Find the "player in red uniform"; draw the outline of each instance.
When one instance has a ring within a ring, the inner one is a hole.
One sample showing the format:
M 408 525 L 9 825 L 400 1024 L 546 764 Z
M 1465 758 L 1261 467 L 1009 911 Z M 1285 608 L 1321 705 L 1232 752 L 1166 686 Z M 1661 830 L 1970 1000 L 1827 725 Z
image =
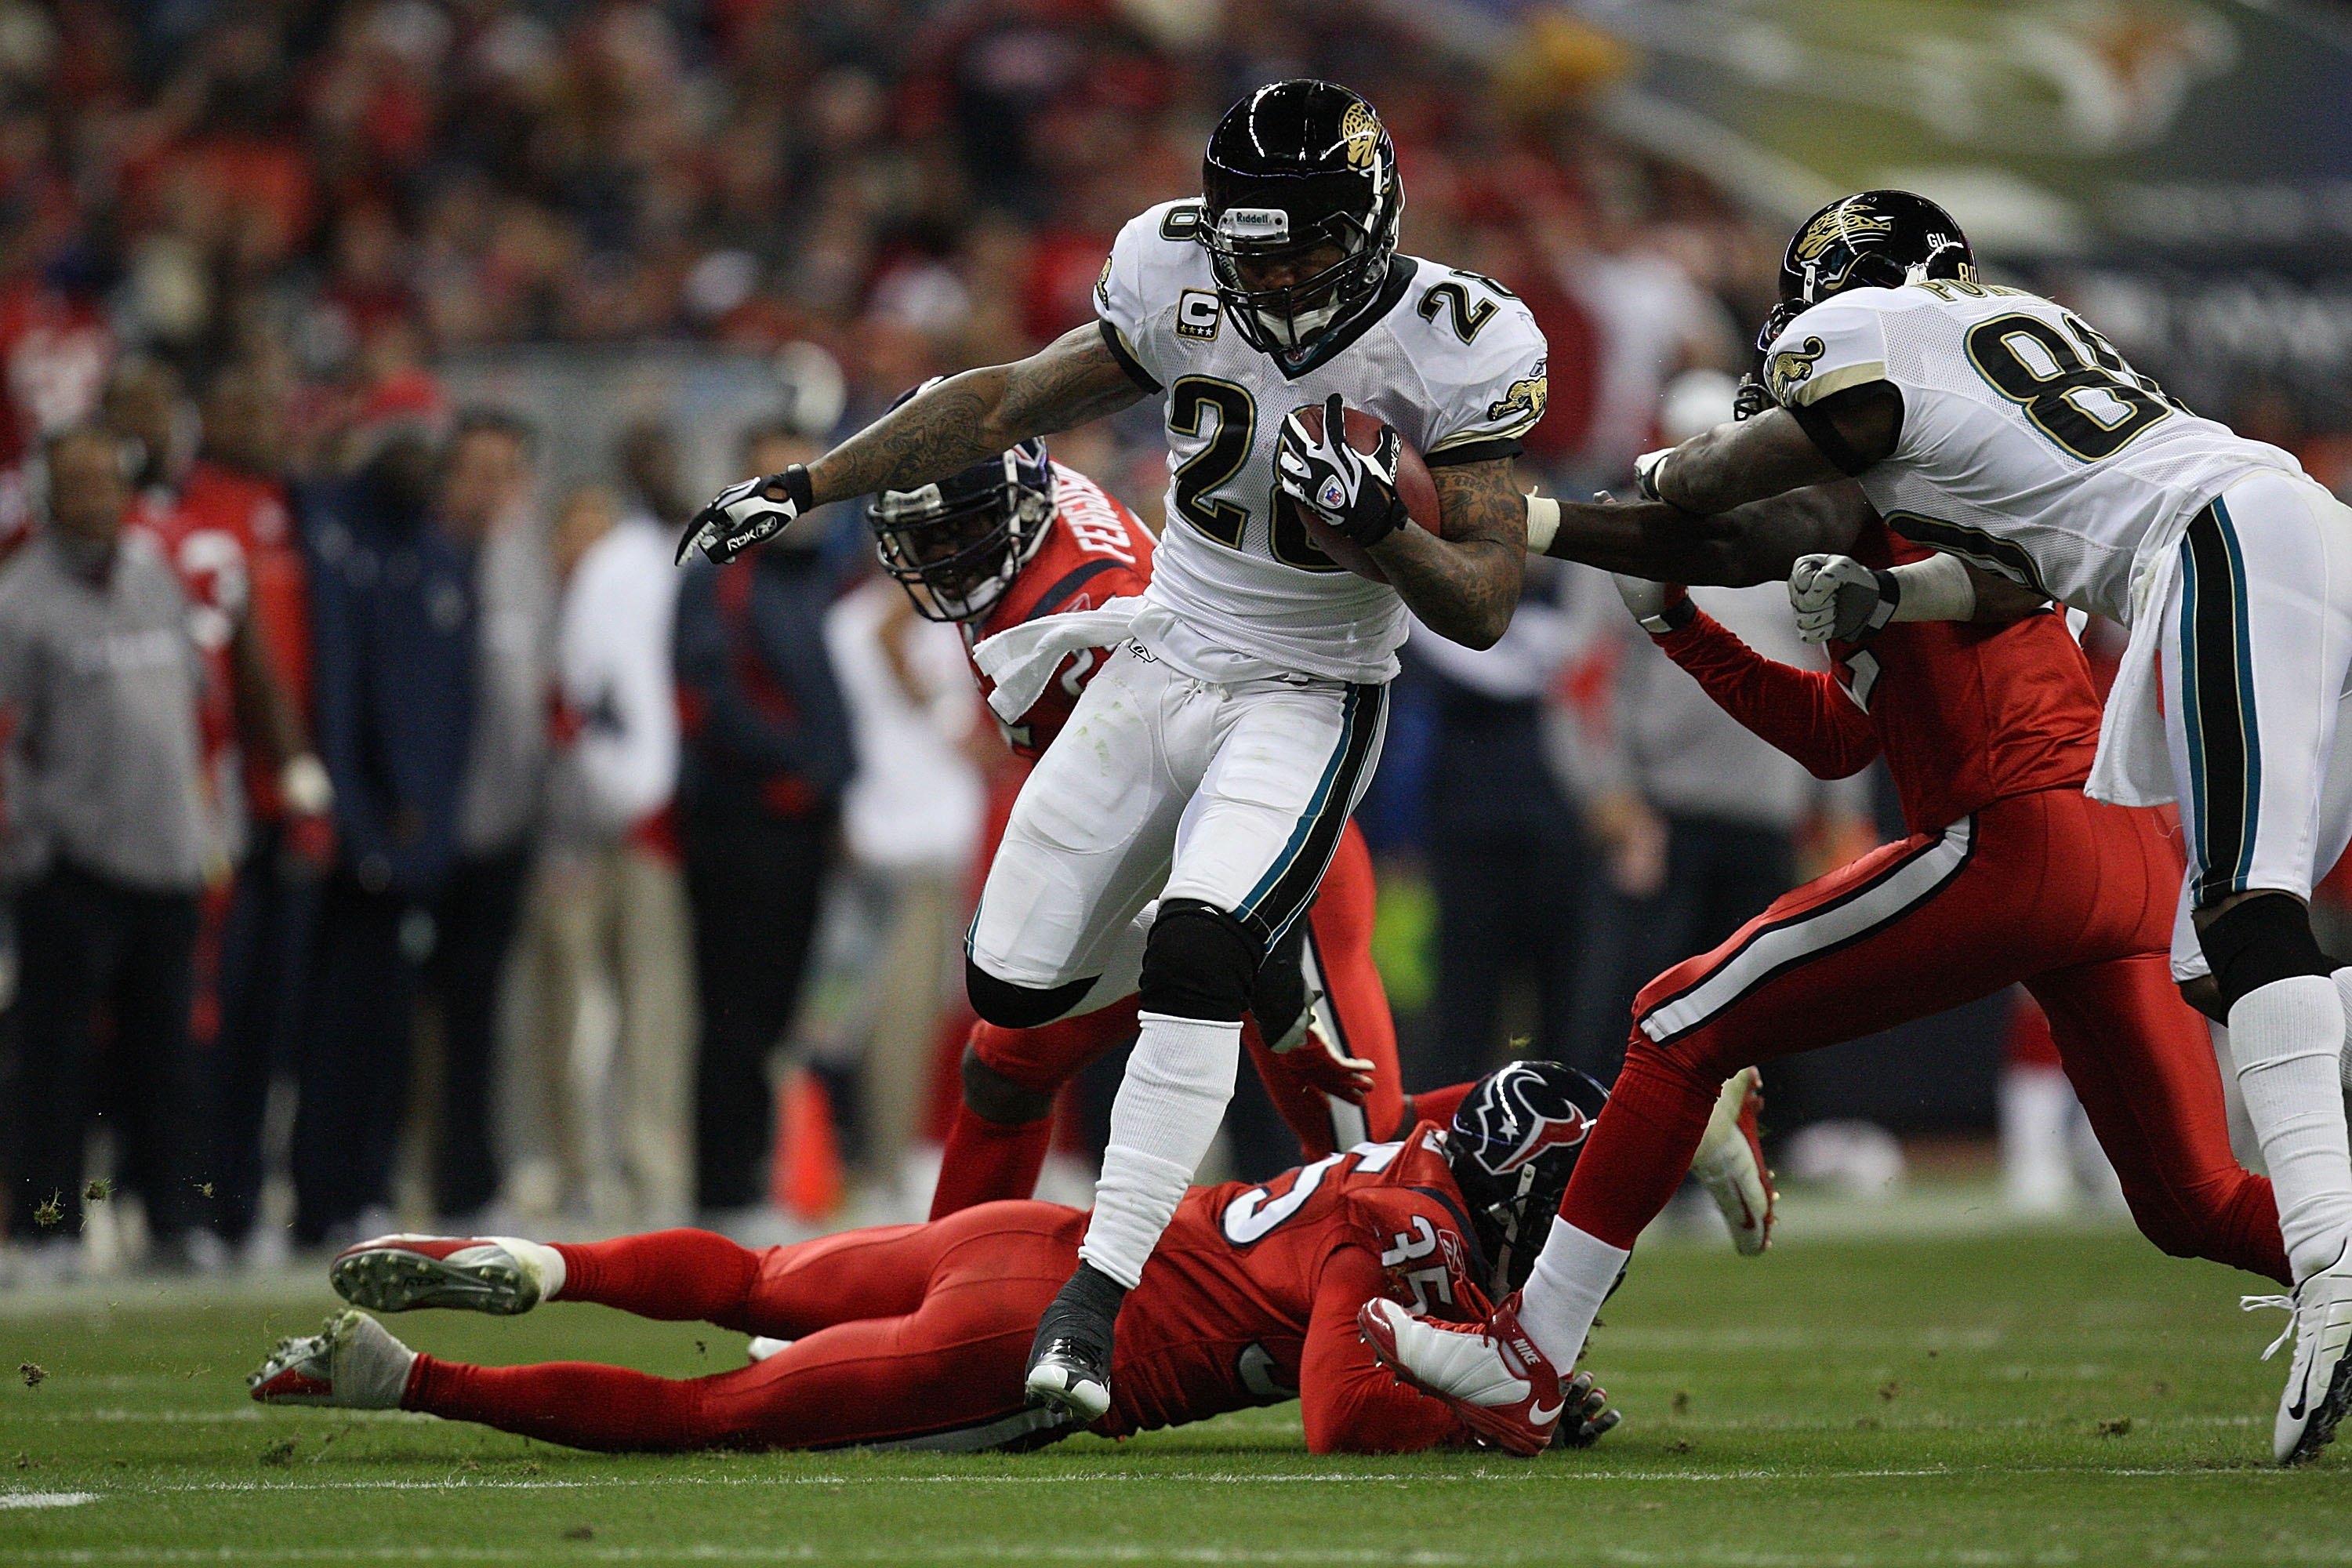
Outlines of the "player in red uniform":
M 1858 644 L 1832 644 L 1833 672 L 1804 672 L 1759 657 L 1675 589 L 1620 579 L 1628 601 L 1665 650 L 1740 721 L 1824 777 L 1852 773 L 1883 752 L 1899 790 L 1910 835 L 1785 896 L 1714 951 L 1665 972 L 1639 994 L 1625 1065 L 1525 1296 L 1466 1334 L 1433 1330 L 1372 1305 L 1365 1321 L 1386 1360 L 1434 1392 L 1481 1375 L 1507 1345 L 1571 1365 L 1618 1263 L 1676 1189 L 1725 1075 L 1762 1060 L 1859 1037 L 2022 982 L 2045 1010 L 2063 1063 L 2145 1235 L 2170 1254 L 2205 1257 L 2285 1281 L 2289 1277 L 2269 1184 L 2237 1165 L 2228 1142 L 2220 1076 L 2204 1021 L 2179 998 L 2167 958 L 2183 864 L 2178 840 L 2160 813 L 2094 802 L 2083 795 L 2101 722 L 2084 656 L 2055 612 L 1999 625 L 1898 621 Z M 1877 568 L 1927 558 L 1843 485 L 1730 533 L 1730 580 L 1769 580 L 1819 538 Z M 1627 529 L 1700 531 L 1697 519 L 1610 517 L 1633 509 L 1574 509 L 1552 550 L 1636 570 L 1709 569 L 1706 554 L 1624 548 Z
M 792 1342 L 749 1367 L 682 1382 L 584 1363 L 487 1368 L 411 1352 L 364 1313 L 344 1312 L 320 1335 L 284 1342 L 248 1382 L 262 1402 L 416 1410 L 581 1447 L 613 1450 L 896 1447 L 956 1451 L 1035 1447 L 1077 1429 L 1060 1411 L 1026 1405 L 1023 1379 L 1034 1321 L 1074 1266 L 1087 1215 L 1054 1204 L 1001 1201 L 925 1224 L 869 1229 L 753 1253 L 709 1232 L 678 1230 L 578 1246 L 497 1238 L 384 1237 L 346 1250 L 330 1270 L 346 1299 L 383 1312 L 433 1305 L 518 1313 L 547 1299 L 595 1301 L 660 1321 L 696 1320 Z M 1308 1447 L 1316 1452 L 1406 1452 L 1473 1437 L 1443 1405 L 1401 1386 L 1378 1366 L 1356 1331 L 1358 1309 L 1375 1297 L 1451 1316 L 1475 1316 L 1523 1276 L 1604 1094 L 1590 1079 L 1557 1064 L 1518 1062 L 1477 1081 L 1445 1130 L 1423 1122 L 1400 1142 L 1358 1145 L 1261 1184 L 1192 1188 L 1122 1312 L 1111 1410 L 1090 1429 L 1115 1436 L 1299 1398 Z M 1582 1379 L 1558 1393 L 1574 1413 L 1557 1428 L 1569 1443 L 1591 1443 L 1615 1422 L 1602 1394 Z
M 1154 540 L 1138 518 L 1087 478 L 1049 458 L 1044 442 L 1035 439 L 919 490 L 881 494 L 868 510 L 884 568 L 905 587 L 919 614 L 961 627 L 970 648 L 1003 629 L 1053 616 L 1078 616 L 1142 592 L 1150 575 Z M 1368 848 L 1350 822 L 1307 918 L 1268 954 L 1244 1039 L 1275 1101 L 1311 1159 L 1367 1138 L 1394 1137 L 1410 1121 L 1398 1075 L 1393 1019 L 1369 948 L 1376 899 Z M 963 1099 L 949 1134 L 931 1215 L 937 1219 L 980 1202 L 1029 1195 L 1047 1151 L 1054 1096 L 1086 1063 L 1137 1034 L 1132 973 L 1123 985 L 1102 988 L 1110 1004 L 1040 1027 L 1016 1030 L 976 1021 L 968 1037 L 962 1066 Z M 1036 674 L 1034 698 L 1015 705 L 974 667 L 983 695 L 995 700 L 1008 744 L 1025 765 L 1052 744 L 1109 647 L 1078 647 Z
M 195 461 L 183 473 L 168 456 L 183 411 L 178 378 L 158 362 L 134 361 L 120 368 L 106 392 L 106 421 L 142 448 L 140 494 L 131 521 L 158 541 L 189 598 L 191 633 L 207 665 L 206 695 L 201 719 L 209 776 L 228 800 L 241 762 L 246 805 L 268 821 L 289 810 L 300 819 L 305 849 L 323 859 L 331 790 L 324 769 L 310 749 L 300 683 L 307 666 L 307 613 L 299 553 L 280 484 L 254 469 L 266 462 L 254 449 L 269 442 L 265 389 L 249 371 L 226 371 L 206 402 L 206 416 L 215 422 Z

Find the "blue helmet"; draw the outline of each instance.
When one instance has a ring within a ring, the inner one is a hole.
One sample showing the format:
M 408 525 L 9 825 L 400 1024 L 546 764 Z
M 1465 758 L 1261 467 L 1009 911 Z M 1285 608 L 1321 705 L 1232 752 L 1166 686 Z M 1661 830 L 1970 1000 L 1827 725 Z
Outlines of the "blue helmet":
M 1489 1289 L 1498 1299 L 1524 1284 L 1550 1226 L 1583 1145 L 1608 1097 L 1594 1079 L 1558 1062 L 1523 1058 L 1482 1078 L 1463 1100 L 1444 1136 L 1448 1163 L 1491 1268 Z
M 878 493 L 866 510 L 883 570 L 907 590 L 919 614 L 933 621 L 958 623 L 978 619 L 993 607 L 1043 543 L 1055 512 L 1055 482 L 1045 442 L 1033 438 L 928 485 Z M 936 377 L 896 399 L 893 408 L 936 383 Z

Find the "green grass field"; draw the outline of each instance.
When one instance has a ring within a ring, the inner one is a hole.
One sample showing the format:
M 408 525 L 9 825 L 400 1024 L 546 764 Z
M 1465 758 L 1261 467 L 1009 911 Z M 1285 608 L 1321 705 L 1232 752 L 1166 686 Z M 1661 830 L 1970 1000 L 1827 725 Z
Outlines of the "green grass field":
M 2278 1372 L 2255 1359 L 2283 1316 L 2241 1317 L 2234 1297 L 2256 1283 L 2212 1266 L 2168 1260 L 2121 1230 L 2062 1230 L 1951 1239 L 1801 1239 L 1754 1263 L 1691 1242 L 1644 1251 L 1596 1338 L 1594 1360 L 1627 1419 L 1596 1451 L 1524 1463 L 1473 1455 L 1326 1461 L 1304 1454 L 1294 1411 L 1276 1408 L 1118 1446 L 1088 1437 L 1028 1457 L 720 1456 L 665 1459 L 594 1458 L 420 1417 L 257 1409 L 240 1380 L 276 1334 L 315 1327 L 331 1296 L 122 1282 L 49 1302 L 0 1297 L 0 1363 L 45 1370 L 37 1388 L 11 1374 L 0 1396 L 0 1563 L 279 1561 L 966 1563 L 1892 1564 L 2352 1563 L 2352 1477 L 2337 1449 L 2294 1474 L 2264 1462 Z M 738 1363 L 739 1336 L 560 1305 L 515 1321 L 415 1313 L 395 1324 L 417 1346 L 484 1361 L 593 1357 L 680 1374 Z

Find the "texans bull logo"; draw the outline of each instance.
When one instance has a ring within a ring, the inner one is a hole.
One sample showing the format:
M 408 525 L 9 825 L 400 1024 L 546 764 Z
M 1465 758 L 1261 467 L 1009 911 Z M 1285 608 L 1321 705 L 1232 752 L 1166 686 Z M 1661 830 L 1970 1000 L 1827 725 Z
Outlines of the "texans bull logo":
M 1486 1110 L 1492 1115 L 1481 1131 L 1478 1163 L 1493 1175 L 1506 1175 L 1517 1171 L 1549 1149 L 1577 1147 L 1587 1138 L 1592 1126 L 1591 1117 L 1572 1102 L 1564 1101 L 1552 1112 L 1538 1111 L 1527 1102 L 1526 1089 L 1543 1088 L 1541 1079 L 1524 1069 L 1507 1069 Z M 1524 1077 L 1526 1083 L 1512 1081 Z

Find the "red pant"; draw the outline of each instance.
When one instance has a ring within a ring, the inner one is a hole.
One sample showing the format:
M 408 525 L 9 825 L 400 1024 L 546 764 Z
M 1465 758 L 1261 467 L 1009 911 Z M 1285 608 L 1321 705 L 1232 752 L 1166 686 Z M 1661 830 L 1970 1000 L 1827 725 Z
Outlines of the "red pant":
M 1560 1211 L 1569 1222 L 1609 1243 L 1628 1247 L 1680 1183 L 1723 1079 L 1748 1065 L 1868 1035 L 2022 982 L 2047 1014 L 2061 1058 L 2144 1233 L 2168 1254 L 2203 1257 L 2286 1279 L 2270 1184 L 2238 1166 L 2229 1147 L 2221 1081 L 2205 1022 L 2177 996 L 2167 960 L 2181 869 L 2180 849 L 2158 813 L 2099 804 L 2068 789 L 2004 799 L 1943 830 L 1894 843 L 1782 898 L 1719 947 L 1663 973 L 1639 995 L 1625 1068 L 1579 1163 Z
M 1267 1048 L 1254 1023 L 1244 1022 L 1244 1042 L 1276 1105 L 1311 1161 L 1365 1140 L 1393 1137 L 1401 1131 L 1405 1114 L 1392 1015 L 1370 949 L 1378 895 L 1369 849 L 1353 821 L 1349 822 L 1308 915 L 1307 952 L 1329 1000 L 1345 1052 L 1374 1063 L 1374 1086 L 1360 1110 L 1302 1082 L 1297 1069 L 1307 1047 L 1279 1057 Z M 1032 1029 L 1015 1030 L 979 1022 L 971 1030 L 968 1047 L 982 1064 L 1026 1089 L 1051 1096 L 1097 1057 L 1135 1037 L 1136 1001 L 1131 997 L 1111 1006 Z M 974 1203 L 1028 1196 L 1045 1154 L 1045 1126 L 1005 1127 L 985 1122 L 965 1109 L 950 1129 L 932 1213 L 936 1219 Z
M 1021 1203 L 982 1205 L 939 1223 L 862 1230 L 754 1253 L 709 1232 L 680 1230 L 560 1248 L 568 1265 L 562 1300 L 593 1301 L 658 1321 L 694 1321 L 794 1342 L 764 1363 L 698 1378 L 678 1381 L 589 1363 L 488 1368 L 419 1356 L 403 1406 L 583 1448 L 617 1451 L 897 1446 L 965 1451 L 1016 1445 L 1049 1424 L 1024 1403 L 1026 1352 L 1042 1312 L 1074 1269 L 1086 1215 L 1060 1205 Z

